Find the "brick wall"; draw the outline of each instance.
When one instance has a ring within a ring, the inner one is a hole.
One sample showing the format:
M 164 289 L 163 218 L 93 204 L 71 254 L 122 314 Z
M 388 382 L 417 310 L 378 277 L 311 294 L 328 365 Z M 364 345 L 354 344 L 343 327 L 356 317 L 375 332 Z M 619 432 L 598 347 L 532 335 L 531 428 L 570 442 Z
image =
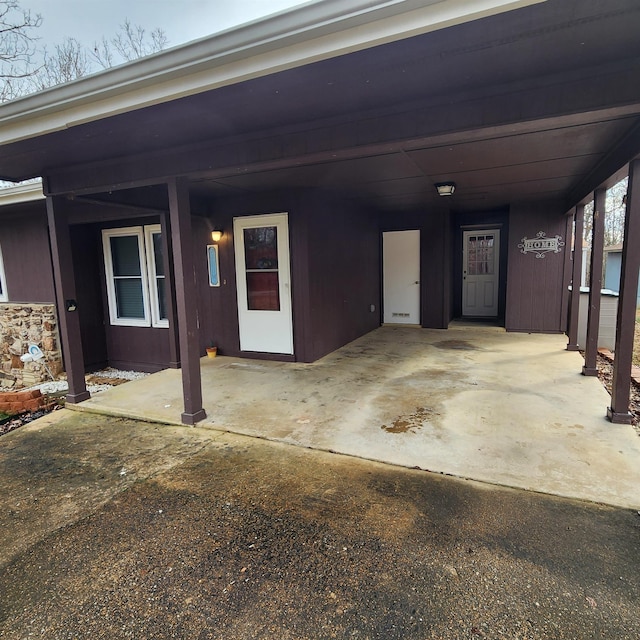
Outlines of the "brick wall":
M 19 357 L 27 352 L 29 344 L 37 344 L 45 354 L 45 362 L 55 376 L 62 370 L 62 359 L 55 306 L 51 304 L 32 304 L 0 303 L 0 388 L 14 388 L 27 387 L 48 380 L 49 376 L 42 362 L 38 363 L 33 362 L 23 363 Z

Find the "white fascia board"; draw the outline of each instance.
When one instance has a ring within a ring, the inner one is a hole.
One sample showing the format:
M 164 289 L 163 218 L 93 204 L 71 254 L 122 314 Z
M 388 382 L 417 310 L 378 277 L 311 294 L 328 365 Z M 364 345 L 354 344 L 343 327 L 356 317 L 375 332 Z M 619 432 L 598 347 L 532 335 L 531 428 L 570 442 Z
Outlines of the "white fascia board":
M 23 184 L 18 184 L 14 186 L 0 187 L 0 207 L 8 205 L 40 200 L 45 198 L 42 186 L 42 182 L 39 178 L 37 181 L 30 182 Z
M 390 0 L 383 2 L 360 0 L 321 0 L 257 21 L 84 78 L 0 105 L 0 145 L 42 135 L 148 106 L 162 103 L 345 54 L 546 1 L 542 0 Z

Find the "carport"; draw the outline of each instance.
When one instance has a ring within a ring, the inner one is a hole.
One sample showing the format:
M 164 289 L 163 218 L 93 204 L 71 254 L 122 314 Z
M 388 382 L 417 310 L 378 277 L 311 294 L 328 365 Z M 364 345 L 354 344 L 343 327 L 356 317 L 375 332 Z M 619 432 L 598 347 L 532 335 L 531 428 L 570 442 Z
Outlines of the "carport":
M 168 316 L 162 340 L 168 351 L 165 366 L 181 367 L 185 424 L 205 419 L 199 359 L 209 332 L 219 331 L 226 354 L 256 356 L 239 343 L 233 272 L 204 302 L 192 275 L 198 269 L 192 243 L 195 227 L 223 225 L 227 249 L 232 250 L 234 219 L 251 214 L 272 214 L 300 208 L 291 248 L 292 270 L 313 275 L 294 280 L 293 348 L 279 359 L 298 363 L 319 358 L 379 325 L 375 302 L 357 298 L 362 289 L 379 296 L 377 240 L 382 232 L 420 228 L 421 327 L 444 330 L 460 314 L 463 275 L 460 238 L 466 230 L 499 229 L 506 242 L 496 317 L 509 332 L 561 333 L 569 328 L 569 347 L 577 347 L 567 320 L 571 274 L 570 238 L 580 225 L 582 206 L 595 195 L 594 264 L 601 253 L 604 190 L 627 172 L 631 176 L 619 322 L 612 421 L 628 421 L 629 344 L 634 317 L 625 289 L 636 293 L 639 255 L 628 248 L 638 246 L 639 189 L 632 187 L 640 169 L 640 44 L 636 30 L 640 8 L 633 0 L 590 1 L 576 0 L 465 2 L 409 0 L 394 3 L 332 0 L 316 3 L 0 106 L 0 176 L 14 181 L 43 175 L 70 404 L 88 400 L 84 379 L 88 341 L 82 325 L 93 312 L 82 300 L 77 262 L 81 242 L 74 242 L 72 227 L 130 222 L 162 228 L 168 294 Z M 597 295 L 591 306 L 585 375 L 595 374 Z M 535 256 L 526 243 L 538 234 L 555 241 L 553 254 Z M 453 196 L 439 197 L 435 184 L 455 185 Z M 128 327 L 123 352 L 140 342 Z M 598 292 L 602 273 L 591 273 L 591 289 Z M 204 330 L 201 321 L 206 303 L 213 308 Z M 154 216 L 153 226 L 139 220 Z

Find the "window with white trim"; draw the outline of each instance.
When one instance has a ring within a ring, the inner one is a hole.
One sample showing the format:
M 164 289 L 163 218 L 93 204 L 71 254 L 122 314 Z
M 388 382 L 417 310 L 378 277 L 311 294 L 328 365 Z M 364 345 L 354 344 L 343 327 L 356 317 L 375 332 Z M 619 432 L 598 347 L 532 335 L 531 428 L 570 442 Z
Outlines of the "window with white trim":
M 102 230 L 109 312 L 111 325 L 169 327 L 166 310 L 165 293 L 165 279 L 161 230 L 160 225 L 143 226 Z
M 8 296 L 7 287 L 4 269 L 3 259 L 2 255 L 1 246 L 0 248 L 0 302 L 4 302 L 8 301 Z

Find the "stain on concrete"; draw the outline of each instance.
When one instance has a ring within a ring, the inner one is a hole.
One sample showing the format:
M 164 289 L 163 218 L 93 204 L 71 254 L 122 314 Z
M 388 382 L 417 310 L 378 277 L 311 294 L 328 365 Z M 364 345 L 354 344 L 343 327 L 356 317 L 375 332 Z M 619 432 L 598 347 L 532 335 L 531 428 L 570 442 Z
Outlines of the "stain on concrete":
M 450 340 L 446 340 L 433 343 L 433 346 L 440 349 L 455 350 L 463 350 L 476 351 L 480 350 L 480 348 L 467 341 L 463 340 L 458 340 L 452 339 Z
M 431 409 L 422 407 L 418 407 L 413 413 L 396 418 L 390 425 L 382 425 L 382 429 L 390 433 L 396 434 L 409 432 L 414 433 L 418 429 L 422 427 L 425 421 L 430 419 L 434 415 L 439 415 Z

